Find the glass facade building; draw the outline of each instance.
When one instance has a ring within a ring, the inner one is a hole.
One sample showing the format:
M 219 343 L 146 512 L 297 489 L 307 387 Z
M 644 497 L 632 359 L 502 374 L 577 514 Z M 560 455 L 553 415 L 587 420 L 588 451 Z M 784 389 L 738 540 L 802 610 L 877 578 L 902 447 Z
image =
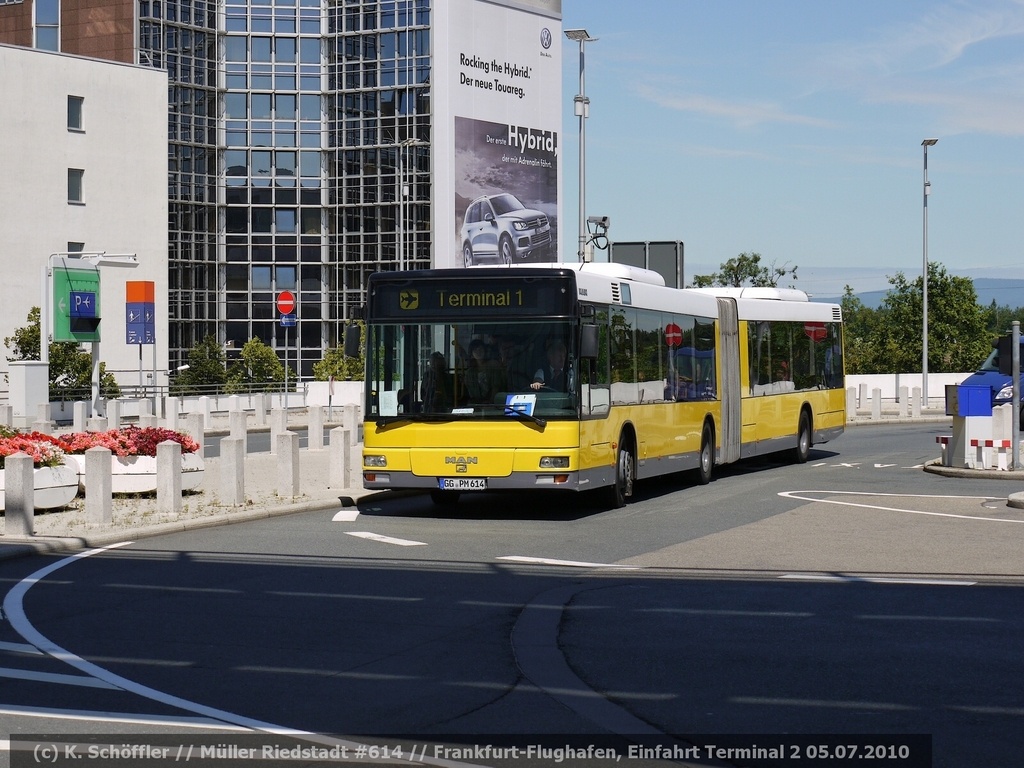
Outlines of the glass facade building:
M 360 314 L 368 274 L 379 269 L 431 266 L 431 98 L 431 0 L 136 0 L 113 0 L 105 10 L 121 27 L 89 23 L 83 0 L 28 0 L 0 4 L 0 41 L 30 46 L 60 39 L 60 51 L 134 62 L 168 71 L 169 351 L 171 368 L 183 363 L 193 345 L 212 335 L 228 349 L 228 361 L 252 337 L 271 345 L 303 379 L 312 377 L 312 365 L 340 341 L 344 324 Z M 274 298 L 285 289 L 296 295 L 295 327 L 282 326 Z M 19 7 L 32 13 L 33 39 L 16 34 L 24 24 L 4 24 L 4 12 Z

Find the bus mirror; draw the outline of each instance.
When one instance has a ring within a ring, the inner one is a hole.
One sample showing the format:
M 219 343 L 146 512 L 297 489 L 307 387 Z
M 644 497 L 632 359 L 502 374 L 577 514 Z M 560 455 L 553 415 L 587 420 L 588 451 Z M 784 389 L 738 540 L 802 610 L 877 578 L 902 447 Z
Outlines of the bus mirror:
M 599 338 L 598 326 L 593 324 L 583 324 L 581 328 L 580 357 L 584 359 L 594 359 L 598 358 Z
M 346 326 L 344 334 L 344 352 L 345 356 L 354 358 L 359 356 L 360 334 L 359 326 L 355 324 L 350 324 Z

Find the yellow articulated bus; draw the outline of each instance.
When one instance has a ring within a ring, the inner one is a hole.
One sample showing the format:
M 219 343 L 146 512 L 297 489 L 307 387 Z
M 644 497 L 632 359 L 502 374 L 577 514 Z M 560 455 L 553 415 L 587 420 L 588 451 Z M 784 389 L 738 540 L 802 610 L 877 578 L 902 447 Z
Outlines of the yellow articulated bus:
M 602 491 L 613 508 L 626 504 L 637 480 L 694 469 L 700 483 L 710 482 L 714 465 L 787 449 L 798 462 L 806 461 L 811 446 L 839 436 L 845 425 L 841 308 L 836 305 L 810 302 L 804 293 L 790 289 L 673 289 L 656 273 L 619 264 L 587 263 L 376 273 L 368 281 L 365 340 L 366 366 L 363 483 L 366 489 L 425 489 L 439 505 L 454 502 L 462 492 L 533 490 Z

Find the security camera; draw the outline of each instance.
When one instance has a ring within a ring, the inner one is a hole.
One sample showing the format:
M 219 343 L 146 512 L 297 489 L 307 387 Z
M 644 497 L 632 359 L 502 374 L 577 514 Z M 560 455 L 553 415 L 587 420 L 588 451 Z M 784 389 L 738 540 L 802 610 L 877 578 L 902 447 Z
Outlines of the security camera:
M 588 216 L 588 222 L 596 225 L 606 230 L 610 228 L 610 216 Z

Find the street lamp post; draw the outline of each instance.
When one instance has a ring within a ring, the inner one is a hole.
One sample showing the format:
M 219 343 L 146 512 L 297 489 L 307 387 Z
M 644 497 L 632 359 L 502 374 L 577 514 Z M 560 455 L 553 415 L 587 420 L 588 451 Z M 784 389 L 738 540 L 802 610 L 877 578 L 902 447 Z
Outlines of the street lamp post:
M 425 146 L 429 143 L 418 138 L 408 138 L 398 143 L 398 171 L 399 181 L 398 188 L 399 198 L 398 203 L 399 207 L 398 214 L 398 255 L 399 269 L 404 270 L 409 266 L 406 257 L 406 198 L 408 194 L 410 185 L 406 181 L 406 152 L 408 148 Z M 412 180 L 411 186 L 415 186 L 415 163 L 409 173 Z
M 928 147 L 933 146 L 937 143 L 938 138 L 927 138 L 922 141 L 923 153 L 923 264 L 922 287 L 922 327 L 923 331 L 922 342 L 922 406 L 927 408 L 928 398 L 928 252 L 928 199 L 930 191 L 930 183 L 928 179 Z
M 586 160 L 585 143 L 585 122 L 589 114 L 589 100 L 585 94 L 585 43 L 596 41 L 598 38 L 591 37 L 585 29 L 571 29 L 564 32 L 567 38 L 579 42 L 579 92 L 574 99 L 574 113 L 579 119 L 579 207 L 578 216 L 579 220 L 578 231 L 578 257 L 581 264 L 585 259 L 585 251 L 587 239 L 585 193 Z

